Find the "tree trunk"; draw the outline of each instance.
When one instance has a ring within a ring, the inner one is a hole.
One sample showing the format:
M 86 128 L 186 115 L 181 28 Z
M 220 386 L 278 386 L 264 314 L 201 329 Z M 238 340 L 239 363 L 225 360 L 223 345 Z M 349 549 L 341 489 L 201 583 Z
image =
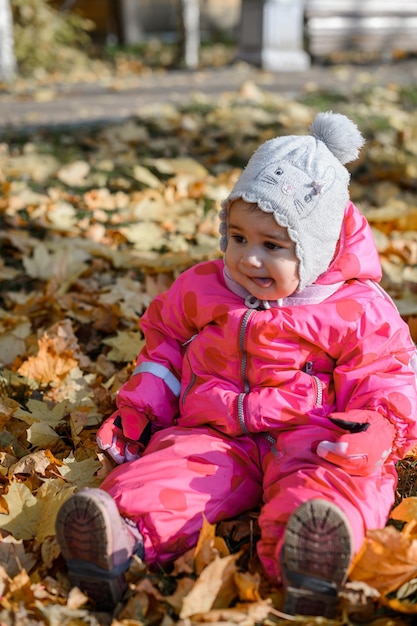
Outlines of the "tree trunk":
M 13 22 L 11 8 L 9 0 L 0 0 L 0 80 L 5 81 L 10 81 L 15 77 L 16 71 L 16 62 L 14 53 Z
M 199 0 L 181 0 L 181 13 L 182 53 L 182 59 L 186 67 L 191 68 L 197 67 L 199 62 L 200 34 L 200 19 Z

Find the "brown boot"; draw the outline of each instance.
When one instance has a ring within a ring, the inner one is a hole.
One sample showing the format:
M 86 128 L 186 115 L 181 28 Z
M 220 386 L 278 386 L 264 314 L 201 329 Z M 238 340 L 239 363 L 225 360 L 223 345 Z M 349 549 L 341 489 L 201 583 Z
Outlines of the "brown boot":
M 349 522 L 341 509 L 331 502 L 320 499 L 314 499 L 299 506 L 290 517 L 285 530 L 281 561 L 285 592 L 284 611 L 290 614 L 321 616 L 328 618 L 334 618 L 337 612 L 338 598 L 338 591 L 346 579 L 353 554 L 353 540 Z

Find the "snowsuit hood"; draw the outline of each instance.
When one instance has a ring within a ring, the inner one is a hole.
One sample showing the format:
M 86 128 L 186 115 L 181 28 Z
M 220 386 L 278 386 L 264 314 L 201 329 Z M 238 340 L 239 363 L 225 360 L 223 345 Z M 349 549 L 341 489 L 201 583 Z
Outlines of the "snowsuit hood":
M 365 217 L 361 214 L 353 203 L 349 202 L 346 208 L 340 236 L 336 251 L 335 256 L 328 269 L 317 279 L 316 284 L 326 285 L 354 279 L 380 281 L 382 274 L 381 266 L 371 228 Z

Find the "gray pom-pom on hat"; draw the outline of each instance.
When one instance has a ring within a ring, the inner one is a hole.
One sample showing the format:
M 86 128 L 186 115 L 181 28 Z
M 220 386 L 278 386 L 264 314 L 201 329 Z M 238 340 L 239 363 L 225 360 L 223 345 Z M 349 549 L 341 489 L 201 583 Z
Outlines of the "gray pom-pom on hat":
M 279 225 L 288 229 L 289 236 L 295 243 L 295 250 L 299 263 L 300 291 L 305 287 L 314 283 L 328 268 L 333 258 L 340 235 L 344 212 L 349 199 L 349 185 L 350 175 L 344 164 L 357 159 L 361 148 L 365 144 L 364 139 L 354 122 L 342 114 L 324 112 L 317 115 L 310 128 L 310 136 L 294 135 L 274 138 L 265 142 L 254 153 L 228 197 L 222 203 L 220 231 L 221 237 L 220 246 L 223 251 L 227 248 L 227 215 L 232 202 L 239 198 L 258 205 L 261 210 L 272 214 Z

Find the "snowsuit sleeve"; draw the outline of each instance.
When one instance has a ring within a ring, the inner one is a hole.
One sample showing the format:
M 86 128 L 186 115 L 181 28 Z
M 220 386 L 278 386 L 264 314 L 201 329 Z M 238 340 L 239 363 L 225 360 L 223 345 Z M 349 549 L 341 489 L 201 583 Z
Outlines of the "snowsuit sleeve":
M 417 418 L 416 349 L 410 337 L 408 326 L 403 322 L 393 304 L 387 298 L 370 301 L 355 329 L 350 331 L 341 343 L 342 351 L 338 359 L 334 374 L 334 380 L 338 410 L 332 414 L 332 418 L 349 420 L 357 414 L 358 409 L 377 412 L 388 420 L 395 428 L 392 457 L 395 461 L 403 457 L 417 444 Z
M 187 317 L 183 305 L 180 285 L 185 275 L 181 275 L 169 290 L 154 299 L 141 319 L 141 327 L 145 336 L 145 345 L 138 357 L 133 375 L 120 389 L 116 401 L 119 411 L 128 406 L 138 412 L 138 419 L 142 421 L 141 427 L 146 428 L 149 419 L 153 424 L 155 429 L 166 427 L 174 423 L 178 414 L 178 402 L 181 386 L 181 374 L 184 346 L 196 330 L 193 324 Z

